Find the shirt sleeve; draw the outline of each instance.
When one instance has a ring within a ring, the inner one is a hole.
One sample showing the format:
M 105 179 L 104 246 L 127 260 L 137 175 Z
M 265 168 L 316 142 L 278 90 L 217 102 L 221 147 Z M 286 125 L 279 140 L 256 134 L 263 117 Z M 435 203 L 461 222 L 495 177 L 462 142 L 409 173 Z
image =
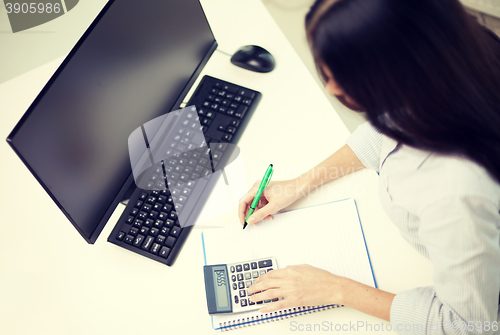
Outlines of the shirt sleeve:
M 379 172 L 382 143 L 383 135 L 374 128 L 369 122 L 365 122 L 356 129 L 347 140 L 346 143 L 353 151 L 365 167 L 373 169 Z
M 476 196 L 461 197 L 457 196 L 448 196 L 423 209 L 421 213 L 419 235 L 426 247 L 434 267 L 434 287 L 423 287 L 396 294 L 391 307 L 391 325 L 400 334 L 498 334 L 499 328 L 498 320 L 500 277 L 500 250 L 499 241 L 500 217 L 497 206 L 487 198 Z

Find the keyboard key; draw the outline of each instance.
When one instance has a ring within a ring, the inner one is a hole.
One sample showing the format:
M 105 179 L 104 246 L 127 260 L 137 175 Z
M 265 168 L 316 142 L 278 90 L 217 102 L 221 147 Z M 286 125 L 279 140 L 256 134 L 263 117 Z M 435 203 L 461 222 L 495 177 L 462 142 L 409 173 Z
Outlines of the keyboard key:
M 134 240 L 134 236 L 130 235 L 126 235 L 125 239 L 124 241 L 129 244 L 133 244 L 132 243 Z
M 175 222 L 173 220 L 169 219 L 167 219 L 164 224 L 164 227 L 171 229 L 174 227 Z
M 138 215 L 139 218 L 143 220 L 147 219 L 148 213 L 141 211 Z
M 128 224 L 132 224 L 134 220 L 134 216 L 129 216 L 125 222 Z
M 140 233 L 144 235 L 148 235 L 149 233 L 149 228 L 146 227 L 142 227 L 140 231 Z
M 149 251 L 154 241 L 154 237 L 152 236 L 147 236 L 143 244 L 142 249 Z
M 136 219 L 133 224 L 133 226 L 140 229 L 142 226 L 143 221 L 138 219 Z
M 164 221 L 157 219 L 153 225 L 155 228 L 162 229 L 160 228 L 164 225 L 163 224 Z
M 167 237 L 167 239 L 165 243 L 165 247 L 166 246 L 170 248 L 172 248 L 176 241 L 176 238 L 172 236 L 168 236 L 170 237 Z
M 169 228 L 165 226 L 161 228 L 161 234 L 167 236 L 168 236 L 170 232 L 170 228 Z
M 226 130 L 226 132 L 230 134 L 234 134 L 236 132 L 236 128 L 229 126 L 228 126 Z
M 246 98 L 253 99 L 255 97 L 255 93 L 252 92 L 248 90 L 240 90 L 238 93 L 238 95 L 240 95 Z
M 161 244 L 154 243 L 151 249 L 151 252 L 154 254 L 158 254 L 159 251 L 161 246 L 159 245 Z
M 138 235 L 133 242 L 133 245 L 137 247 L 141 247 L 142 243 L 144 239 L 144 236 L 142 235 Z
M 242 119 L 246 113 L 248 109 L 248 107 L 241 105 L 237 110 L 234 116 L 240 119 Z
M 135 236 L 137 235 L 139 230 L 136 228 L 132 227 L 129 232 L 130 235 Z
M 150 228 L 151 227 L 153 226 L 154 222 L 152 219 L 147 219 L 144 223 L 143 225 Z
M 149 234 L 156 237 L 158 235 L 159 231 L 157 228 L 151 228 L 149 232 Z
M 162 247 L 159 253 L 160 256 L 164 258 L 167 258 L 170 252 L 170 248 L 163 246 L 165 247 Z
M 166 239 L 167 238 L 163 235 L 159 235 L 157 236 L 155 241 L 159 244 L 163 244 Z
M 126 234 L 125 232 L 121 231 L 117 234 L 116 238 L 117 240 L 122 241 L 124 238 Z
M 221 138 L 221 140 L 225 141 L 230 142 L 232 138 L 232 135 L 230 134 L 224 134 Z
M 176 238 L 178 238 L 180 234 L 181 228 L 176 226 L 174 226 L 171 230 L 170 235 Z
M 144 192 L 139 196 L 139 200 L 142 200 L 143 201 L 147 198 L 148 194 L 149 193 Z

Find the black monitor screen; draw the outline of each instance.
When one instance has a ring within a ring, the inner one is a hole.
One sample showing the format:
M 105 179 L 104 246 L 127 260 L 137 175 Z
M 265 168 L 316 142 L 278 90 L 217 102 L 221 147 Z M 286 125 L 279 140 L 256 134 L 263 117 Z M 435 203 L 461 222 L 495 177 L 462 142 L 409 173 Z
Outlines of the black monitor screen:
M 132 131 L 151 119 L 177 108 L 216 45 L 213 35 L 198 0 L 116 0 L 109 3 L 80 40 L 63 64 L 52 78 L 10 135 L 8 140 L 23 161 L 86 240 L 93 243 L 118 201 L 125 184 L 130 181 L 131 169 L 128 155 L 127 140 Z

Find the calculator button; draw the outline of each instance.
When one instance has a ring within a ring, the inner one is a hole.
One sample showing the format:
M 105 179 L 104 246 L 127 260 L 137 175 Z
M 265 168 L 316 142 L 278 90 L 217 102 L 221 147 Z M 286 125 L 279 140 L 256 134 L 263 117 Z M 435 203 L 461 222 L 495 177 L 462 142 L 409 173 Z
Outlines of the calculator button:
M 246 271 L 250 270 L 250 267 L 248 263 L 244 264 L 243 265 L 243 270 Z
M 247 300 L 245 299 L 241 299 L 241 307 L 246 307 L 247 305 Z
M 255 305 L 255 302 L 254 302 L 249 299 L 248 302 L 250 306 Z
M 252 285 L 255 285 L 256 284 L 256 280 L 252 280 Z
M 255 278 L 257 278 L 259 275 L 258 271 L 253 271 L 252 273 L 252 277 Z
M 279 300 L 279 298 L 276 298 L 271 300 L 273 302 L 275 302 Z
M 236 304 L 238 304 L 239 303 L 239 299 L 237 295 L 235 295 L 234 298 Z
M 243 281 L 239 282 L 238 283 L 238 288 L 240 289 L 244 289 L 245 287 L 245 285 Z
M 250 272 L 246 272 L 244 275 L 245 279 L 247 280 L 251 279 L 251 273 Z
M 240 265 L 236 265 L 236 270 L 237 272 L 241 272 L 242 270 L 242 266 Z
M 233 290 L 237 290 L 238 288 L 236 282 L 235 284 L 234 282 L 232 286 Z
M 270 300 L 264 300 L 264 303 L 270 303 L 272 301 Z
M 170 251 L 170 248 L 164 246 L 164 247 L 161 248 L 159 255 L 164 258 L 167 258 Z
M 267 272 L 274 270 L 272 269 L 274 268 L 271 268 L 267 269 Z
M 245 284 L 246 288 L 247 288 L 252 285 L 251 281 L 246 281 Z
M 230 267 L 231 273 L 234 273 L 235 271 L 235 267 L 233 266 Z
M 233 282 L 237 281 L 236 280 L 236 276 L 235 275 L 231 275 L 233 276 L 231 277 Z
M 261 276 L 265 274 L 266 274 L 266 270 L 260 270 L 260 274 Z
M 240 290 L 239 293 L 240 298 L 241 297 L 245 297 L 246 295 L 246 291 L 244 290 Z
M 258 264 L 259 268 L 269 267 L 272 266 L 272 262 L 269 258 L 268 260 L 259 261 Z
M 252 262 L 251 265 L 252 270 L 253 270 L 257 269 L 257 263 L 256 262 Z
M 237 275 L 238 281 L 242 281 L 243 279 L 243 275 L 244 274 L 240 273 Z M 264 269 L 263 271 L 265 271 Z

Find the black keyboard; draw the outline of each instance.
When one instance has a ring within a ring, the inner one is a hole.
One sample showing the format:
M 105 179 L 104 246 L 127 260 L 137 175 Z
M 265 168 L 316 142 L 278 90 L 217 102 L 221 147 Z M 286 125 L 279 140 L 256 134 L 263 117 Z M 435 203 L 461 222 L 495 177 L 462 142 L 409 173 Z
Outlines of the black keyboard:
M 194 137 L 190 133 L 189 127 L 194 124 L 182 119 L 169 131 L 169 136 L 175 139 L 166 151 L 167 159 L 140 184 L 144 189 L 137 187 L 121 217 L 110 235 L 108 241 L 127 249 L 169 266 L 173 264 L 220 175 L 213 173 L 230 161 L 234 148 L 261 98 L 261 93 L 205 75 L 187 105 L 195 106 L 204 136 L 205 145 L 202 149 L 187 150 L 193 146 Z M 178 217 L 182 216 L 182 227 Z M 189 113 L 187 117 L 192 117 Z

